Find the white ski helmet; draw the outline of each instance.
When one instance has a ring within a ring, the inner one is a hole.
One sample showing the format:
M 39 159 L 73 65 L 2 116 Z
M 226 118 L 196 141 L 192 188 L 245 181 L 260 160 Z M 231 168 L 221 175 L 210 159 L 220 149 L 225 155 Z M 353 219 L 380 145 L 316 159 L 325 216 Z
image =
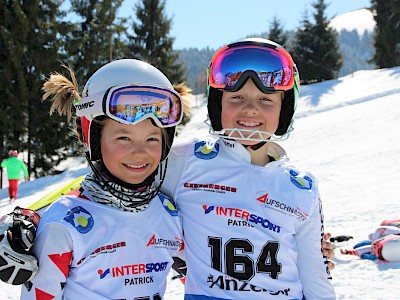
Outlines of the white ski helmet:
M 284 98 L 282 102 L 278 127 L 271 140 L 286 138 L 292 130 L 293 118 L 299 91 L 300 82 L 298 70 L 289 53 L 280 45 L 272 41 L 261 38 L 246 38 L 230 44 L 218 50 L 214 55 L 209 65 L 207 83 L 208 116 L 210 123 L 210 131 L 217 134 L 223 130 L 221 122 L 221 114 L 222 108 L 221 103 L 223 91 L 236 91 L 240 89 L 250 77 L 257 87 L 264 93 L 273 93 L 279 91 L 284 91 Z M 275 86 L 277 78 L 281 81 Z M 272 69 L 278 65 L 280 69 Z M 248 51 L 243 49 L 251 49 Z M 212 69 L 216 67 L 218 70 Z
M 168 141 L 163 141 L 163 150 L 161 160 L 164 160 L 168 154 L 174 138 L 176 126 L 180 121 L 182 117 L 182 102 L 179 94 L 174 90 L 173 86 L 167 77 L 159 70 L 153 66 L 145 62 L 134 59 L 121 59 L 109 63 L 100 68 L 90 77 L 85 86 L 82 93 L 82 98 L 74 104 L 77 111 L 77 116 L 81 117 L 82 131 L 91 162 L 101 159 L 100 138 L 100 126 L 92 120 L 101 116 L 107 116 L 107 110 L 105 106 L 105 99 L 111 88 L 131 85 L 132 86 L 139 86 L 154 87 L 158 89 L 166 90 L 175 96 L 181 106 L 176 113 L 180 114 L 180 119 L 172 126 L 165 128 L 168 137 Z M 89 110 L 96 106 L 95 113 Z

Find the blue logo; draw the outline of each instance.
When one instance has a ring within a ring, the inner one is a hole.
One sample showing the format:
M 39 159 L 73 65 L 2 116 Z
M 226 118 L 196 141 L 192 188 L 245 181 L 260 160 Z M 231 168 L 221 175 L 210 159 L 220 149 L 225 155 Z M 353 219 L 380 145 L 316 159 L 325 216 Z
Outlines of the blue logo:
M 308 176 L 307 175 L 303 176 L 304 177 L 299 176 L 299 172 L 292 170 L 289 171 L 291 181 L 295 186 L 301 189 L 310 190 L 311 190 L 312 186 L 312 179 Z
M 198 158 L 206 160 L 209 160 L 214 158 L 218 155 L 219 151 L 219 144 L 211 144 L 203 141 L 201 142 L 197 142 L 195 145 L 194 151 L 194 155 Z
M 161 202 L 168 213 L 173 216 L 178 216 L 178 209 L 174 201 L 161 193 L 158 194 L 158 195 Z
M 109 273 L 110 275 L 110 270 L 109 268 L 104 271 L 102 270 L 98 270 L 98 274 L 100 275 L 100 279 L 101 279 L 105 278 Z
M 94 224 L 94 220 L 92 216 L 87 210 L 80 206 L 78 206 L 71 209 L 67 212 L 67 214 L 63 219 L 67 222 L 71 224 L 77 231 L 83 234 L 87 233 L 92 229 Z
M 203 207 L 205 214 L 207 214 L 213 211 L 215 208 L 214 206 L 209 206 L 208 209 L 206 205 L 203 205 Z

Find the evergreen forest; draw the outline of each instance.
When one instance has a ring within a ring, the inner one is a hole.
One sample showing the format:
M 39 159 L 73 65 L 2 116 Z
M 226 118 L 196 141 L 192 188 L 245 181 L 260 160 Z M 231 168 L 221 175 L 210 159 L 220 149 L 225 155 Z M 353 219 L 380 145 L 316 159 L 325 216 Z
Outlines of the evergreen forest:
M 134 18 L 122 18 L 116 13 L 124 0 L 70 0 L 67 10 L 62 0 L 0 0 L 0 158 L 4 159 L 11 148 L 23 153 L 31 177 L 35 178 L 56 173 L 56 166 L 67 158 L 76 155 L 80 148 L 72 131 L 73 120 L 68 121 L 66 117 L 55 114 L 49 117 L 50 104 L 42 101 L 42 85 L 51 73 L 57 72 L 67 75 L 62 63 L 71 67 L 74 71 L 81 90 L 89 76 L 101 66 L 113 60 L 124 58 L 134 58 L 146 61 L 158 68 L 175 84 L 186 82 L 192 89 L 194 94 L 206 93 L 206 70 L 213 54 L 217 49 L 203 48 L 174 49 L 174 38 L 170 34 L 173 19 L 167 17 L 165 10 L 166 0 L 138 0 L 133 10 Z M 282 20 L 275 18 L 268 24 L 264 33 L 248 33 L 271 39 L 283 45 L 292 55 L 300 71 L 302 85 L 336 78 L 361 69 L 387 68 L 400 65 L 400 0 L 372 1 L 370 9 L 376 22 L 375 32 L 366 32 L 360 37 L 356 31 L 345 31 L 337 32 L 329 26 L 329 21 L 326 16 L 326 9 L 329 4 L 326 0 L 314 0 L 311 7 L 312 14 L 304 16 L 296 30 L 286 31 Z M 74 14 L 74 19 L 66 17 L 70 14 Z

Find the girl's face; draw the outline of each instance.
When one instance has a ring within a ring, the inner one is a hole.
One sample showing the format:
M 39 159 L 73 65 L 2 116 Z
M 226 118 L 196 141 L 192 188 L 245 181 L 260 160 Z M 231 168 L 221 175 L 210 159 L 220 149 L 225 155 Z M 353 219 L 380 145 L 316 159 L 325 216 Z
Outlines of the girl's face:
M 110 119 L 107 119 L 102 129 L 101 138 L 101 148 L 103 161 L 106 167 L 112 175 L 125 182 L 131 184 L 138 184 L 142 182 L 152 173 L 156 170 L 160 162 L 162 151 L 162 129 L 153 125 L 150 119 L 144 120 L 135 125 L 127 125 L 119 123 Z
M 224 91 L 222 98 L 222 109 L 221 120 L 223 128 L 238 128 L 242 129 L 266 131 L 271 133 L 275 132 L 279 124 L 279 119 L 282 100 L 282 92 L 278 92 L 271 94 L 265 94 L 259 90 L 250 78 L 239 91 L 233 92 Z M 251 145 L 258 143 L 259 142 L 253 141 L 239 140 L 242 144 Z M 234 132 L 233 137 L 240 137 L 240 135 Z M 267 139 L 270 135 L 264 134 L 263 138 Z M 244 136 L 248 136 L 251 133 L 243 133 Z

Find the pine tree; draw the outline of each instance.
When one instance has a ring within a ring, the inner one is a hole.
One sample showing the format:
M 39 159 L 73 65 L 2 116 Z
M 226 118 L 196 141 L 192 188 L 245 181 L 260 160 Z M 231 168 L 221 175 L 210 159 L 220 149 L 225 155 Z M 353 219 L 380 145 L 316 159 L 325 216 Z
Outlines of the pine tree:
M 380 68 L 387 68 L 400 65 L 400 0 L 389 0 L 385 1 L 371 0 L 372 8 L 374 12 L 374 18 L 376 22 L 375 40 L 374 44 L 375 48 L 375 53 L 372 61 Z
M 309 20 L 307 13 L 304 13 L 303 18 L 301 22 L 301 27 L 297 30 L 295 34 L 294 41 L 292 44 L 293 48 L 289 50 L 291 53 L 300 73 L 300 77 L 302 82 L 311 82 L 314 75 L 315 59 L 315 51 L 312 47 L 313 38 L 312 31 L 312 25 Z
M 186 66 L 186 72 L 188 80 L 188 83 L 193 90 L 193 94 L 199 94 L 206 93 L 207 87 L 207 78 L 206 73 L 215 50 L 214 50 L 207 47 L 202 49 L 192 48 L 185 48 L 179 51 L 180 59 Z
M 279 19 L 275 16 L 270 23 L 268 38 L 268 39 L 277 43 L 283 46 L 284 47 L 286 47 L 288 39 L 287 33 L 284 30 L 283 25 Z
M 185 69 L 183 64 L 178 61 L 179 54 L 173 50 L 173 46 L 174 38 L 169 36 L 172 21 L 165 16 L 165 1 L 153 0 L 143 0 L 135 5 L 136 16 L 139 23 L 134 23 L 133 28 L 135 35 L 130 37 L 131 41 L 130 45 L 131 57 L 146 61 L 161 70 L 170 80 L 174 84 L 180 83 L 186 81 L 185 75 Z
M 105 64 L 113 60 L 124 57 L 126 52 L 123 40 L 126 33 L 126 18 L 118 18 L 116 14 L 118 9 L 124 0 L 71 0 L 71 9 L 80 18 L 77 22 L 67 25 L 65 29 L 65 35 L 67 36 L 65 49 L 68 54 L 68 63 L 72 65 L 79 83 L 84 84 L 91 74 L 92 74 L 99 68 Z
M 71 143 L 66 126 L 59 125 L 61 119 L 49 118 L 49 107 L 41 103 L 41 86 L 47 75 L 58 66 L 58 51 L 61 42 L 58 36 L 59 29 L 57 20 L 60 2 L 48 0 L 24 1 L 0 0 L 1 19 L 0 26 L 0 44 L 3 50 L 3 59 L 0 69 L 0 87 L 2 100 L 0 113 L 2 122 L 0 130 L 3 147 L 17 149 L 28 153 L 28 169 L 36 175 L 44 174 L 59 162 L 53 158 L 64 159 L 66 152 L 61 148 Z
M 342 65 L 342 59 L 337 41 L 337 33 L 329 26 L 329 22 L 325 15 L 326 5 L 324 0 L 318 0 L 312 4 L 315 10 L 314 16 L 315 24 L 311 23 L 306 15 L 302 22 L 303 26 L 297 30 L 293 55 L 300 72 L 300 77 L 303 82 L 316 82 L 337 78 L 340 69 Z

